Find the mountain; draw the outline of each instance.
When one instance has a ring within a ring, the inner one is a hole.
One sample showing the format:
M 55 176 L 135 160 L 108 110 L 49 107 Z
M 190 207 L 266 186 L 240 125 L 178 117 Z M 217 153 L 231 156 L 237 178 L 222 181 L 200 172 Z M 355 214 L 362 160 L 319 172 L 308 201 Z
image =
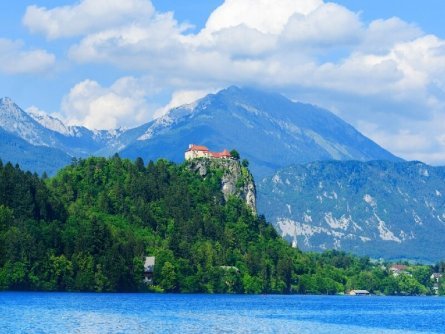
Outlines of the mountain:
M 319 160 L 358 160 L 363 161 L 381 159 L 396 161 L 401 160 L 385 150 L 330 112 L 308 104 L 296 103 L 279 94 L 269 93 L 247 88 L 230 87 L 215 94 L 211 94 L 191 104 L 175 108 L 162 117 L 133 129 L 126 130 L 94 131 L 78 126 L 67 126 L 57 119 L 42 113 L 25 112 L 9 99 L 5 98 L 0 100 L 0 128 L 36 147 L 47 147 L 57 149 L 73 157 L 102 156 L 110 156 L 118 152 L 124 157 L 132 158 L 143 157 L 145 161 L 165 158 L 177 162 L 183 161 L 185 149 L 192 143 L 205 145 L 214 150 L 237 148 L 243 158 L 249 159 L 252 171 L 257 178 L 262 177 L 290 164 L 303 163 Z M 1 157 L 5 160 L 11 159 L 8 155 Z
M 45 143 L 64 150 L 72 156 L 81 157 L 87 157 L 93 155 L 99 155 L 108 148 L 111 150 L 115 148 L 111 154 L 119 151 L 118 136 L 125 131 L 123 129 L 103 130 L 91 130 L 81 126 L 67 126 L 62 121 L 43 112 L 28 111 L 28 114 L 45 129 L 45 131 L 55 138 L 53 144 Z
M 124 130 L 98 131 L 93 131 L 81 126 L 67 126 L 58 119 L 41 112 L 30 111 L 26 112 L 22 109 L 9 98 L 1 98 L 0 103 L 0 135 L 2 139 L 0 146 L 0 159 L 17 163 L 25 169 L 41 173 L 45 171 L 52 174 L 69 163 L 73 157 L 86 157 L 99 154 L 106 148 L 119 147 L 117 138 Z
M 250 161 L 252 170 L 255 176 L 260 177 L 269 174 L 278 169 L 291 164 L 308 162 L 318 160 L 358 160 L 363 161 L 380 159 L 398 161 L 399 159 L 364 136 L 348 124 L 330 112 L 308 104 L 296 103 L 279 94 L 269 93 L 247 88 L 230 87 L 215 94 L 211 94 L 192 104 L 174 109 L 165 116 L 126 133 L 121 139 L 126 138 L 130 143 L 120 152 L 123 156 L 134 158 L 141 156 L 148 159 L 155 159 L 161 156 L 174 161 L 182 161 L 185 150 L 190 142 L 206 145 L 216 150 L 236 148 L 242 156 Z
M 385 161 L 362 162 L 352 161 L 345 162 L 333 161 L 326 161 L 288 167 L 263 180 L 258 186 L 258 203 L 259 211 L 265 214 L 280 233 L 290 241 L 296 236 L 298 246 L 303 250 L 321 251 L 325 249 L 337 249 L 370 256 L 391 259 L 401 258 L 428 261 L 433 261 L 445 258 L 445 249 L 442 244 L 445 237 L 445 167 L 432 167 L 419 162 L 402 162 L 398 163 Z
M 36 172 L 42 174 L 45 172 L 51 175 L 56 173 L 61 168 L 69 164 L 72 158 L 61 150 L 45 146 L 35 146 L 30 144 L 26 141 L 0 128 L 0 159 L 3 159 L 3 162 L 11 161 L 20 165 L 25 170 Z
M 0 127 L 6 131 L 36 146 L 48 146 L 55 147 L 57 143 L 54 132 L 50 131 L 38 123 L 34 118 L 19 107 L 9 98 L 0 99 Z

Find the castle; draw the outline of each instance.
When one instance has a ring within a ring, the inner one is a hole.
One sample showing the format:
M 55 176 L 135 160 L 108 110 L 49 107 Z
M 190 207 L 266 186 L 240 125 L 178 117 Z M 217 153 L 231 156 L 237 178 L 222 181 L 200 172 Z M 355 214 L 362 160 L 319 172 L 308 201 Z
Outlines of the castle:
M 221 152 L 211 152 L 207 147 L 198 145 L 190 144 L 188 148 L 185 153 L 185 159 L 187 160 L 191 160 L 197 158 L 206 158 L 227 159 L 232 159 L 232 157 L 230 153 L 227 149 L 225 149 Z

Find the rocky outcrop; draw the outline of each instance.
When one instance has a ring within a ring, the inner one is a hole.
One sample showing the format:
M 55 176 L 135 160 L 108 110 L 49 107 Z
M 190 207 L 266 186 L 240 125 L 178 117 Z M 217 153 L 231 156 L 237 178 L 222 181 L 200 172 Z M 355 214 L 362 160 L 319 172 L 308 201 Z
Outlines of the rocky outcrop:
M 254 214 L 256 214 L 256 190 L 254 181 L 252 175 L 247 167 L 242 166 L 240 162 L 236 160 L 217 159 L 207 158 L 201 158 L 189 161 L 189 168 L 200 175 L 200 176 L 205 178 L 211 171 L 221 171 L 222 174 L 221 179 L 221 190 L 226 201 L 232 196 L 238 197 L 244 200 L 247 206 L 251 208 Z

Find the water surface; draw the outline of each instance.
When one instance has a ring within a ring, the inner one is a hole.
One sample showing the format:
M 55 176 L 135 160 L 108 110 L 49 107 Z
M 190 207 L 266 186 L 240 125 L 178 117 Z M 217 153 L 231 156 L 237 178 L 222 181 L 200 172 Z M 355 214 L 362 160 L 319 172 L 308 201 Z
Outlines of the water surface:
M 0 293 L 0 333 L 295 333 L 304 334 L 327 333 L 445 333 L 445 298 L 425 297 L 360 297 L 338 296 L 279 296 L 265 295 L 255 296 L 221 295 L 173 295 L 151 294 L 99 294 L 45 293 L 7 293 Z

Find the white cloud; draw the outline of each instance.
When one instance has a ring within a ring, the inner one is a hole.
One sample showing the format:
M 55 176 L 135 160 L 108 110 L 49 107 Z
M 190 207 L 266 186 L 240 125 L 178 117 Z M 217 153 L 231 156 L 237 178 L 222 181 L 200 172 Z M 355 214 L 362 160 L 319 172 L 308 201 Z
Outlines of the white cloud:
M 31 32 L 44 34 L 47 38 L 52 39 L 64 37 L 69 37 L 81 35 L 107 28 L 130 21 L 145 19 L 149 17 L 154 13 L 154 9 L 150 1 L 144 0 L 83 0 L 75 5 L 58 7 L 50 9 L 33 5 L 28 7 L 23 18 L 23 23 Z
M 71 61 L 83 64 L 96 63 L 112 65 L 122 70 L 151 76 L 164 91 L 175 92 L 168 107 L 186 102 L 213 87 L 224 87 L 232 84 L 261 86 L 288 92 L 292 98 L 335 108 L 338 114 L 354 125 L 366 122 L 375 124 L 376 129 L 363 128 L 365 133 L 386 147 L 408 158 L 429 156 L 424 152 L 431 153 L 431 162 L 439 156 L 432 152 L 444 152 L 442 135 L 445 131 L 445 120 L 439 116 L 445 114 L 445 41 L 435 36 L 427 35 L 418 27 L 398 18 L 378 19 L 366 25 L 359 15 L 338 4 L 317 0 L 227 0 L 211 14 L 204 28 L 196 34 L 188 33 L 188 26 L 177 22 L 172 13 L 157 13 L 149 0 L 110 1 L 102 0 L 83 0 L 76 5 L 47 9 L 34 6 L 29 7 L 23 21 L 31 31 L 41 33 L 50 38 L 80 36 L 68 53 Z M 65 99 L 64 110 L 72 119 L 96 127 L 136 124 L 129 121 L 132 110 L 136 110 L 134 119 L 152 116 L 146 101 L 147 89 L 138 83 L 138 89 L 118 89 L 118 82 L 106 89 L 93 81 L 86 81 L 76 86 Z M 166 108 L 160 108 L 156 114 L 165 112 Z
M 227 0 L 212 13 L 207 21 L 204 32 L 211 33 L 225 29 L 235 27 L 242 25 L 259 31 L 266 34 L 280 34 L 291 16 L 296 13 L 306 15 L 313 11 L 318 7 L 323 4 L 323 0 L 276 0 L 272 1 L 268 0 Z
M 435 164 L 444 164 L 445 144 L 443 135 L 440 135 L 441 131 L 437 126 L 437 119 L 426 121 L 418 122 L 420 125 L 408 120 L 398 118 L 396 127 L 391 129 L 386 128 L 380 124 L 376 124 L 360 122 L 359 129 L 372 138 L 379 144 L 388 149 L 393 153 L 407 160 L 418 160 Z
M 442 74 L 445 74 L 445 41 L 438 38 L 436 36 L 428 35 L 409 42 L 397 44 L 391 51 L 389 57 L 397 61 L 404 74 L 406 79 L 401 83 L 403 84 L 400 88 L 404 90 L 411 89 L 425 88 L 430 83 L 434 81 L 440 84 L 445 83 L 445 79 Z
M 176 67 L 184 52 L 181 42 L 181 33 L 188 26 L 178 26 L 171 14 L 166 14 L 162 15 L 157 15 L 143 24 L 132 23 L 132 24 L 111 29 L 104 30 L 87 36 L 79 43 L 71 47 L 69 54 L 70 58 L 80 63 L 95 62 L 104 62 L 113 64 L 122 68 L 140 69 L 169 68 Z
M 383 91 L 388 91 L 396 81 L 402 79 L 403 75 L 399 70 L 396 62 L 390 59 L 380 58 L 371 55 L 359 54 L 353 54 L 347 59 L 339 63 L 326 63 L 319 66 L 313 71 L 313 76 L 309 77 L 309 85 L 321 87 L 328 89 L 353 93 L 363 96 L 378 94 Z
M 227 28 L 214 32 L 211 36 L 207 36 L 204 38 L 201 36 L 197 37 L 192 43 L 197 40 L 201 49 L 212 50 L 217 50 L 220 54 L 224 54 L 237 57 L 242 56 L 258 56 L 276 49 L 277 43 L 278 41 L 277 36 L 270 34 L 265 34 L 255 29 L 250 28 L 244 25 L 240 25 L 232 28 Z
M 315 46 L 333 47 L 338 47 L 339 45 L 356 43 L 360 39 L 362 32 L 362 24 L 359 19 L 358 15 L 348 10 L 344 7 L 333 3 L 327 3 L 320 6 L 313 11 L 308 13 L 307 15 L 295 14 L 290 18 L 283 32 L 283 37 L 286 41 L 301 44 L 307 44 Z
M 24 44 L 20 41 L 13 41 L 0 38 L 0 72 L 7 74 L 16 74 L 39 73 L 47 71 L 55 64 L 56 58 L 53 54 L 51 54 L 44 50 L 39 49 L 33 50 L 24 50 Z
M 393 17 L 385 20 L 381 19 L 377 19 L 370 23 L 368 28 L 361 43 L 361 51 L 371 53 L 384 53 L 386 52 L 397 44 L 414 40 L 424 35 L 420 28 L 415 25 L 407 23 L 396 17 Z
M 170 102 L 161 108 L 160 108 L 154 113 L 154 117 L 159 117 L 167 113 L 172 109 L 185 105 L 191 104 L 196 101 L 202 98 L 211 93 L 216 93 L 219 89 L 203 89 L 201 90 L 181 90 L 175 91 L 172 95 Z
M 396 152 L 396 154 L 404 155 L 408 154 L 413 151 L 417 152 L 421 152 L 429 149 L 434 144 L 430 141 L 422 134 L 413 132 L 407 129 L 402 129 L 397 132 L 391 133 L 386 132 L 382 132 L 375 137 L 378 137 L 380 142 L 384 145 L 392 148 L 393 152 Z
M 139 125 L 149 119 L 152 113 L 145 99 L 147 94 L 143 87 L 145 85 L 140 80 L 130 77 L 126 77 L 118 80 L 110 87 L 103 87 L 95 81 L 91 80 L 86 80 L 75 85 L 64 99 L 62 103 L 62 115 L 69 125 L 82 125 L 92 129 L 113 129 L 119 127 L 130 127 Z

